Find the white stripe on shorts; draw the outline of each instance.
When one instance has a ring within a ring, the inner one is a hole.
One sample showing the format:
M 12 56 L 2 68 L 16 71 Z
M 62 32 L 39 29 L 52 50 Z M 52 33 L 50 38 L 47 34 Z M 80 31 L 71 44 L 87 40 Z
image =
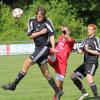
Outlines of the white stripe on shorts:
M 40 51 L 39 53 L 33 60 L 35 63 L 36 61 L 39 57 L 41 57 L 42 54 L 46 51 L 47 47 L 48 46 L 44 46 L 42 50 L 41 49 L 41 53 Z
M 95 69 L 95 63 L 94 65 L 93 63 L 92 68 L 90 72 L 90 74 L 94 75 L 93 74 Z

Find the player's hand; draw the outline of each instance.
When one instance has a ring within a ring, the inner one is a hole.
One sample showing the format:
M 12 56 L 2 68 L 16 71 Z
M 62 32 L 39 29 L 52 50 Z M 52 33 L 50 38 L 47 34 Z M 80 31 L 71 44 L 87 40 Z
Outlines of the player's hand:
M 54 48 L 50 48 L 50 54 L 53 55 L 57 53 L 58 52 L 60 52 L 58 50 Z
M 82 54 L 83 52 L 81 49 L 77 48 L 77 53 Z

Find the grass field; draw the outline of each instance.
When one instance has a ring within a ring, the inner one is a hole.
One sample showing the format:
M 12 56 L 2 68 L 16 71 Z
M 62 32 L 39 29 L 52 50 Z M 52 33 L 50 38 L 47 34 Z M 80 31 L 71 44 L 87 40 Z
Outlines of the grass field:
M 12 91 L 4 91 L 1 87 L 0 90 L 0 100 L 52 100 L 53 94 L 54 93 L 53 91 L 46 80 L 44 78 L 40 72 L 40 71 L 37 65 L 33 65 L 35 66 L 32 66 L 26 76 L 20 83 L 14 92 Z M 22 66 L 24 59 L 29 55 L 22 55 L 18 56 L 0 56 L 0 84 L 3 84 L 11 82 L 15 77 L 20 70 Z M 78 100 L 78 98 L 81 94 L 79 90 L 76 88 L 72 82 L 69 77 L 70 73 L 81 64 L 83 59 L 82 55 L 77 55 L 76 53 L 72 53 L 69 59 L 68 63 L 68 67 L 67 74 L 65 79 L 64 88 L 64 94 L 61 100 Z M 95 77 L 95 81 L 98 87 L 99 95 L 100 93 L 100 64 L 99 67 L 96 73 Z M 86 89 L 92 98 L 92 96 L 93 96 L 89 86 L 87 84 L 86 78 L 85 80 L 83 80 Z M 49 67 L 50 71 L 51 72 L 54 77 L 55 75 L 55 74 L 53 70 Z M 90 100 L 94 100 L 92 99 L 87 99 Z M 100 58 L 99 61 L 100 63 Z

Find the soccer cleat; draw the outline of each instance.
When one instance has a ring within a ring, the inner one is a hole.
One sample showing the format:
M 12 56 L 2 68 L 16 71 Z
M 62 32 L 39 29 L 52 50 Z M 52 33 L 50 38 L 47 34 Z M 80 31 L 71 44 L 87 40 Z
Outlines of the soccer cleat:
M 61 97 L 63 93 L 60 89 L 58 93 L 56 93 L 56 100 L 60 100 L 60 96 Z
M 16 85 L 14 83 L 10 83 L 6 85 L 4 85 L 1 87 L 5 90 L 9 90 L 14 91 L 16 89 Z
M 83 100 L 90 95 L 87 93 L 84 94 L 82 94 L 82 96 L 77 100 Z

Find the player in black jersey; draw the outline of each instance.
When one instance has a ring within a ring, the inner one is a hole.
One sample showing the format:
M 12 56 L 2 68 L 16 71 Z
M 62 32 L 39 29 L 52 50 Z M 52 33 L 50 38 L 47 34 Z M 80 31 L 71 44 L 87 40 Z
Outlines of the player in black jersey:
M 43 7 L 39 7 L 36 12 L 36 17 L 31 18 L 28 23 L 28 36 L 32 39 L 34 40 L 35 46 L 35 50 L 31 56 L 30 54 L 30 57 L 26 59 L 21 70 L 18 74 L 16 78 L 12 83 L 5 85 L 2 86 L 3 89 L 8 90 L 15 90 L 16 88 L 16 87 L 20 81 L 26 74 L 31 65 L 34 65 L 32 64 L 36 63 L 38 64 L 41 71 L 43 75 L 48 81 L 50 85 L 51 85 L 54 90 L 55 91 L 57 100 L 60 100 L 61 91 L 60 90 L 55 83 L 55 81 L 53 77 L 51 75 L 48 70 L 47 60 L 48 54 L 49 56 L 50 47 L 52 47 L 54 53 L 55 52 L 56 52 L 55 48 L 54 33 L 54 32 L 51 21 L 47 18 L 45 16 L 46 12 L 44 8 Z
M 83 100 L 84 98 L 88 96 L 88 94 L 84 88 L 81 82 L 78 78 L 78 77 L 82 79 L 84 78 L 82 77 L 86 77 L 89 85 L 90 85 L 90 87 L 93 93 L 95 98 L 98 100 L 97 98 L 98 98 L 97 86 L 96 85 L 94 81 L 94 76 L 96 71 L 98 67 L 98 60 L 100 53 L 100 39 L 95 36 L 96 32 L 96 25 L 92 24 L 89 24 L 88 27 L 88 34 L 87 32 L 88 38 L 85 39 L 82 43 L 81 47 L 77 50 L 79 54 L 80 53 L 84 53 L 84 60 L 83 64 L 82 64 L 71 74 L 71 78 L 73 82 L 79 89 L 82 93 L 82 95 L 79 99 L 79 100 Z

